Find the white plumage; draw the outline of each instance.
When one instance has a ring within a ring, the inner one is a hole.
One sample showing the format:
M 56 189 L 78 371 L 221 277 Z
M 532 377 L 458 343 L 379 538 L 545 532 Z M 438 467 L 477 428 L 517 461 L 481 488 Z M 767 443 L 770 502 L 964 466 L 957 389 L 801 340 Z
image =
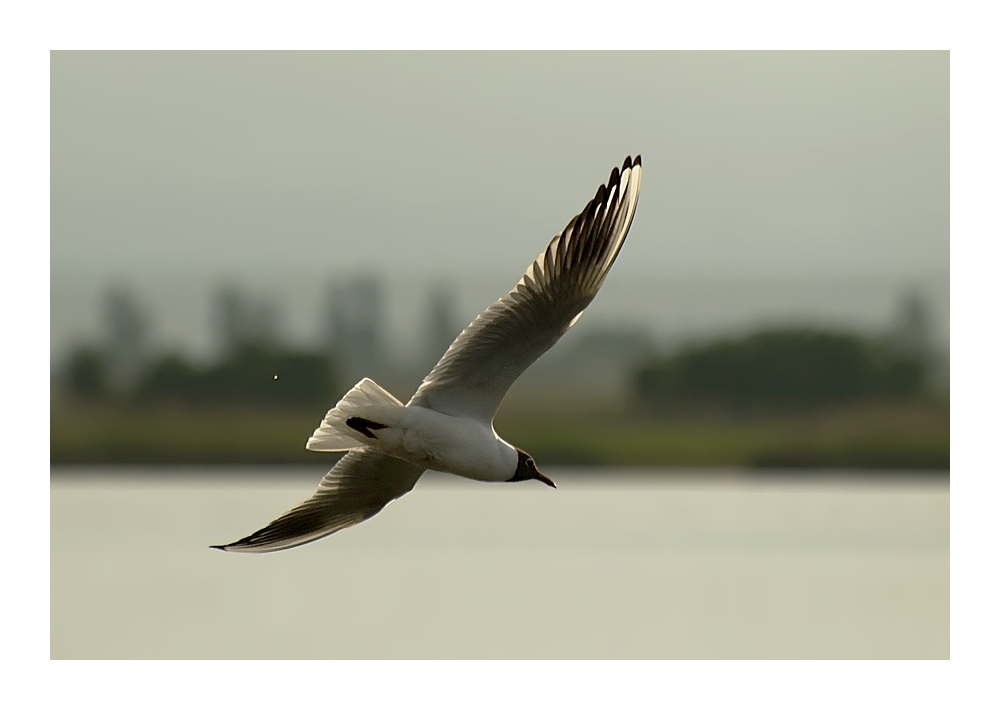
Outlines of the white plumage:
M 341 451 L 367 445 L 388 455 L 427 469 L 443 471 L 481 481 L 499 482 L 509 480 L 517 466 L 518 450 L 497 436 L 492 426 L 473 419 L 448 415 L 421 406 L 405 406 L 370 379 L 364 378 L 327 414 L 322 423 L 307 443 L 306 448 L 315 451 Z M 359 424 L 353 429 L 347 422 L 355 418 L 379 426 L 375 428 Z
M 369 378 L 364 378 L 347 393 L 334 408 L 329 411 L 320 425 L 306 443 L 307 450 L 322 452 L 334 452 L 348 450 L 367 443 L 364 435 L 346 425 L 346 420 L 352 417 L 360 417 L 381 421 L 386 413 L 405 407 L 401 402 Z
M 529 267 L 512 291 L 483 312 L 462 332 L 405 405 L 370 379 L 364 378 L 329 411 L 306 445 L 312 451 L 348 451 L 320 483 L 315 495 L 264 528 L 235 543 L 216 548 L 230 551 L 267 552 L 301 545 L 367 519 L 412 489 L 425 469 L 445 471 L 476 480 L 496 482 L 534 479 L 556 486 L 540 473 L 530 455 L 500 438 L 493 429 L 493 416 L 511 384 L 573 325 L 598 292 L 627 236 L 636 208 L 641 180 L 640 156 L 626 159 L 586 206 L 548 246 Z

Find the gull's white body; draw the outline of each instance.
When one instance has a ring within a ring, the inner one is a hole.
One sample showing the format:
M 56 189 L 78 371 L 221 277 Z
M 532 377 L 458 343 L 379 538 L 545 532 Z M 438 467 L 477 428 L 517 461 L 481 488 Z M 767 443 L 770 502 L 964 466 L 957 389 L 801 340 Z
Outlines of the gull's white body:
M 374 516 L 390 502 L 410 491 L 426 468 L 487 482 L 517 481 L 535 478 L 555 488 L 555 484 L 539 472 L 530 456 L 498 437 L 491 422 L 510 385 L 572 326 L 599 291 L 624 242 L 636 208 L 641 180 L 641 161 L 638 156 L 613 170 L 607 183 L 528 268 L 513 290 L 484 311 L 458 336 L 406 405 L 369 379 L 363 379 L 330 410 L 307 443 L 308 450 L 348 452 L 325 476 L 313 496 L 252 535 L 219 549 L 244 552 L 267 552 L 302 545 Z
M 359 446 L 367 446 L 387 455 L 423 468 L 446 472 L 481 481 L 496 482 L 509 480 L 518 465 L 518 453 L 514 447 L 497 436 L 491 424 L 472 417 L 448 415 L 427 407 L 411 404 L 405 405 L 370 379 L 364 378 L 329 411 L 306 445 L 307 450 L 322 452 L 351 450 Z M 347 422 L 353 416 L 379 423 L 380 428 L 365 432 L 350 427 Z
M 372 432 L 374 439 L 357 432 L 352 433 L 358 445 L 367 445 L 385 454 L 423 468 L 445 472 L 484 482 L 509 481 L 518 464 L 518 454 L 515 447 L 499 438 L 491 424 L 484 424 L 472 418 L 447 415 L 421 406 L 396 406 L 383 404 L 364 409 L 364 417 L 384 424 L 384 428 Z M 318 451 L 327 450 L 314 445 L 306 447 Z
M 499 438 L 491 425 L 485 425 L 471 418 L 451 416 L 418 406 L 408 406 L 399 410 L 395 420 L 399 423 L 374 433 L 379 442 L 377 446 L 382 452 L 428 469 L 442 471 L 484 482 L 509 481 L 518 464 L 518 454 L 514 446 Z

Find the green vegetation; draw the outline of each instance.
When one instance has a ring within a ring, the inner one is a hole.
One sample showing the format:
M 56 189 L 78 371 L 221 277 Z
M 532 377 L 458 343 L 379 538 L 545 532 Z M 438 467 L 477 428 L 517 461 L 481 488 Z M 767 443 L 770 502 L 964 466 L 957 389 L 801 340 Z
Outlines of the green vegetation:
M 326 412 L 320 408 L 310 413 L 286 409 L 219 407 L 194 408 L 169 405 L 141 408 L 126 404 L 99 404 L 54 400 L 52 404 L 50 454 L 52 464 L 75 464 L 108 463 L 124 464 L 265 463 L 315 463 L 317 455 L 306 451 L 303 445 Z
M 496 423 L 498 433 L 533 453 L 540 462 L 638 466 L 830 467 L 900 469 L 947 469 L 949 465 L 949 415 L 947 402 L 924 401 L 906 403 L 888 402 L 846 406 L 809 413 L 770 414 L 751 417 L 714 415 L 671 417 L 640 416 L 624 411 L 603 414 L 525 410 L 500 413 Z
M 863 339 L 855 335 L 803 330 L 782 330 L 758 333 L 738 340 L 721 340 L 704 346 L 689 348 L 674 356 L 647 364 L 635 376 L 635 392 L 639 401 L 654 411 L 695 404 L 734 410 L 765 407 L 813 407 L 880 398 L 911 399 L 923 393 L 927 367 L 922 361 L 880 343 Z
M 326 359 L 318 355 L 270 350 L 248 345 L 217 366 L 201 369 L 195 368 L 178 356 L 168 356 L 155 363 L 145 374 L 133 395 L 139 403 L 176 403 L 190 405 L 238 405 L 292 407 L 298 408 L 321 407 L 336 396 L 332 367 Z
M 294 352 L 248 343 L 236 349 L 232 355 L 214 366 L 196 367 L 177 355 L 166 355 L 154 361 L 143 370 L 134 385 L 124 391 L 117 391 L 111 386 L 106 358 L 100 351 L 89 348 L 80 349 L 71 356 L 66 376 L 66 388 L 70 396 L 83 402 L 126 403 L 139 406 L 170 404 L 202 407 L 231 405 L 297 408 L 321 407 L 335 397 L 337 391 L 334 369 L 328 359 L 315 354 Z
M 287 463 L 316 461 L 315 457 L 304 450 L 304 443 L 339 393 L 333 364 L 325 357 L 311 353 L 289 351 L 257 342 L 242 342 L 233 347 L 229 356 L 213 366 L 199 367 L 176 355 L 165 355 L 146 365 L 128 388 L 113 386 L 107 354 L 95 348 L 80 348 L 71 358 L 62 384 L 51 402 L 51 463 Z
M 535 402 L 507 401 L 498 414 L 495 428 L 503 437 L 531 452 L 542 465 L 790 467 L 794 468 L 949 469 L 949 403 L 926 392 L 926 367 L 920 358 L 856 336 L 797 330 L 764 332 L 739 340 L 720 341 L 648 363 L 635 372 L 631 401 L 595 402 L 583 392 L 576 403 L 564 397 Z M 115 463 L 312 463 L 336 457 L 305 451 L 304 443 L 340 394 L 329 361 L 317 355 L 290 352 L 245 343 L 214 367 L 198 368 L 175 356 L 163 357 L 144 368 L 129 391 L 111 387 L 100 350 L 80 350 L 70 362 L 61 392 L 57 387 L 51 414 L 51 463 L 56 464 Z
M 949 465 L 949 415 L 946 401 L 857 405 L 806 415 L 741 418 L 707 417 L 696 418 L 636 417 L 623 410 L 601 413 L 558 405 L 503 407 L 495 426 L 501 435 L 531 452 L 544 465 L 828 467 L 904 469 L 947 469 Z M 203 408 L 111 406 L 52 401 L 51 456 L 52 464 L 122 463 L 311 463 L 335 457 L 306 451 L 303 445 L 326 411 L 324 407 L 308 411 L 243 407 Z

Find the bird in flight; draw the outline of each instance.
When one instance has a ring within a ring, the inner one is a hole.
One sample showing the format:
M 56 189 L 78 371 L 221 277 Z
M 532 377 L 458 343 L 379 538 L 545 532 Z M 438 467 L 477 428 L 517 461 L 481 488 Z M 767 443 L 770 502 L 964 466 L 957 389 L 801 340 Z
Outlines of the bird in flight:
M 636 209 L 641 181 L 641 159 L 638 155 L 613 169 L 606 185 L 599 187 L 595 196 L 532 263 L 513 290 L 482 313 L 458 336 L 406 405 L 368 378 L 363 379 L 330 410 L 305 446 L 309 451 L 347 452 L 323 478 L 313 496 L 258 531 L 233 543 L 212 548 L 226 551 L 259 553 L 287 549 L 313 541 L 374 516 L 392 501 L 409 492 L 427 468 L 486 482 L 514 482 L 535 479 L 555 488 L 555 484 L 539 471 L 531 455 L 501 439 L 492 427 L 495 414 L 510 385 L 576 322 L 600 289 L 626 238 Z

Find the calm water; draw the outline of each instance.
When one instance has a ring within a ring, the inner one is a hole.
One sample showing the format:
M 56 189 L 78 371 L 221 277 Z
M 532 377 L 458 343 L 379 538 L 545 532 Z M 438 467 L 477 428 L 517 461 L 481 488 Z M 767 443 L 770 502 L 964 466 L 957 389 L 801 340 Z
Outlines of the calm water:
M 191 470 L 208 476 L 178 475 L 176 470 L 138 470 L 124 477 L 55 469 L 51 485 L 51 654 L 53 658 L 947 658 L 949 654 L 949 492 L 946 480 L 766 479 L 707 471 L 694 476 L 639 476 L 610 470 L 600 478 L 566 469 L 546 470 L 561 485 L 557 492 L 539 484 L 480 484 L 442 476 L 425 476 L 413 492 L 367 522 L 302 548 L 264 555 L 225 554 L 207 548 L 249 534 L 310 494 L 326 469 L 310 467 L 244 475 L 222 469 Z

